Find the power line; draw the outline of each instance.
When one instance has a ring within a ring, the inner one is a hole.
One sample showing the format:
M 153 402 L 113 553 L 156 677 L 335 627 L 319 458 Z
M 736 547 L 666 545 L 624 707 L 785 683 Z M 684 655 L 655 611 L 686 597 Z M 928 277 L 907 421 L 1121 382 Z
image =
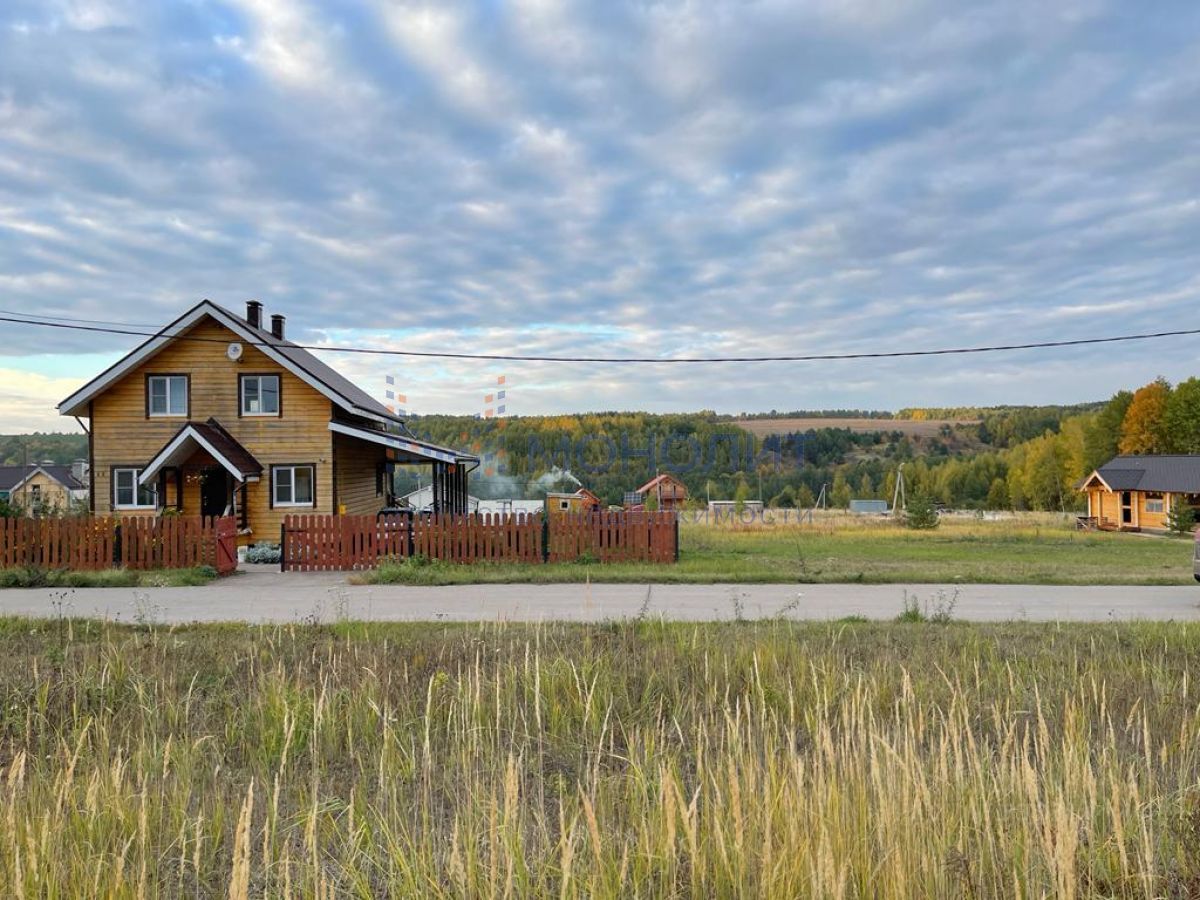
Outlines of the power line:
M 7 309 L 0 309 L 0 314 L 5 315 L 28 317 L 38 320 L 49 320 L 57 322 L 80 323 L 102 325 L 114 325 L 132 328 L 149 328 L 153 329 L 158 327 L 151 323 L 134 323 L 122 321 L 92 319 L 70 316 L 58 316 L 47 314 L 29 314 Z
M 403 350 L 342 346 L 307 345 L 283 341 L 241 341 L 251 346 L 272 348 L 279 347 L 336 353 L 423 358 L 499 361 L 618 364 L 700 364 L 723 363 L 800 362 L 928 357 L 1070 347 L 1200 335 L 1200 328 L 1051 341 L 919 350 L 787 355 L 671 358 L 566 356 L 522 354 L 498 354 Z M 116 328 L 0 316 L 0 321 L 40 327 L 151 338 L 168 337 L 172 340 L 227 344 L 226 339 L 187 335 L 170 336 L 161 331 L 150 332 L 123 328 Z

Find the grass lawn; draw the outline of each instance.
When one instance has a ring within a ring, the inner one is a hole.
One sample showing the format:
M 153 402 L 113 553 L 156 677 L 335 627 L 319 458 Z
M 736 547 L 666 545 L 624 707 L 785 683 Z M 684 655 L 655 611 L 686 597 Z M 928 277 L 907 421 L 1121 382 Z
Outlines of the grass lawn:
M 444 564 L 419 561 L 385 566 L 356 578 L 373 583 L 445 584 L 519 582 L 759 582 L 818 583 L 822 582 L 917 583 L 945 582 L 1067 584 L 1192 584 L 1192 540 L 1147 535 L 1076 531 L 1073 518 L 1050 515 L 1030 515 L 1015 519 L 992 521 L 948 517 L 933 531 L 913 531 L 886 520 L 838 516 L 819 519 L 815 525 L 779 524 L 774 525 L 680 524 L 680 561 L 674 565 L 640 564 Z
M 218 577 L 216 570 L 210 566 L 199 566 L 194 568 L 137 570 L 119 568 L 94 571 L 50 570 L 33 567 L 20 567 L 9 569 L 0 569 L 0 588 L 68 587 L 73 588 L 104 587 L 167 587 L 204 585 Z
M 0 880 L 10 896 L 457 897 L 1188 897 L 1200 890 L 1200 710 L 1191 673 L 1200 671 L 1200 627 L 1186 624 L 1024 625 L 797 623 L 551 625 L 370 624 L 140 628 L 88 622 L 0 619 Z

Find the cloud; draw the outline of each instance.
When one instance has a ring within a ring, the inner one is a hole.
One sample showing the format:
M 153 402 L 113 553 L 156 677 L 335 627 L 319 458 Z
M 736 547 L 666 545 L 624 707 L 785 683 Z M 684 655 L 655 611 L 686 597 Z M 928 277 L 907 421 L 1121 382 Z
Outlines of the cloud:
M 1058 3 L 840 2 L 585 3 L 580 0 L 520 0 L 511 4 L 401 1 L 338 5 L 267 0 L 205 0 L 149 6 L 124 0 L 11 0 L 0 9 L 0 308 L 150 324 L 165 322 L 204 296 L 237 308 L 251 296 L 286 314 L 295 337 L 406 348 L 670 356 L 903 349 L 1166 330 L 1192 325 L 1199 287 L 1193 267 L 1200 230 L 1200 79 L 1195 68 L 1200 7 L 1172 1 L 1154 17 L 1106 0 Z M 645 407 L 738 409 L 1084 400 L 1155 377 L 1193 374 L 1191 343 L 933 361 L 669 369 L 535 364 L 510 367 L 520 412 Z M 367 383 L 386 365 L 405 372 L 425 410 L 474 411 L 489 364 L 329 358 Z M 44 360 L 130 346 L 128 339 L 1 326 L 0 368 L 30 373 Z M 67 391 L 35 381 L 0 401 L 0 420 L 29 415 L 30 401 L 52 407 Z

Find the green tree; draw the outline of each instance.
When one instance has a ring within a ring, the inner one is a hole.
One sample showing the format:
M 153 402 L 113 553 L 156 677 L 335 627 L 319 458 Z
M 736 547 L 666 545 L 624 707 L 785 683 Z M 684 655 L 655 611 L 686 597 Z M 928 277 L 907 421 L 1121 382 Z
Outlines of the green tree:
M 777 494 L 770 499 L 769 506 L 773 508 L 791 508 L 795 506 L 796 497 L 794 488 L 788 484 Z
M 938 513 L 929 494 L 923 490 L 917 490 L 908 499 L 905 517 L 905 523 L 908 528 L 924 530 L 936 528 L 939 521 Z
M 816 500 L 812 490 L 806 483 L 802 483 L 795 489 L 795 506 L 800 509 L 812 509 L 815 505 Z
M 1170 394 L 1167 400 L 1163 416 L 1167 451 L 1174 453 L 1193 454 L 1200 453 L 1200 378 L 1193 377 L 1179 383 Z
M 1124 390 L 1116 393 L 1095 416 L 1085 428 L 1085 467 L 1088 473 L 1107 462 L 1118 454 L 1121 434 L 1121 427 L 1133 397 L 1133 392 Z
M 1195 511 L 1180 496 L 1172 496 L 1167 518 L 1167 527 L 1173 533 L 1180 535 L 1189 535 L 1194 531 L 1196 523 Z
M 750 499 L 751 493 L 749 487 L 744 478 L 741 478 L 734 492 L 735 510 L 739 515 L 744 511 L 746 500 Z
M 858 485 L 858 497 L 861 499 L 870 499 L 874 497 L 874 486 L 872 482 L 870 474 L 865 471 L 862 475 Z
M 1165 415 L 1171 392 L 1170 384 L 1161 377 L 1135 392 L 1122 422 L 1119 449 L 1122 454 L 1151 454 L 1164 452 L 1167 445 Z
M 830 498 L 830 502 L 833 507 L 841 509 L 846 509 L 850 506 L 851 493 L 849 485 L 843 473 L 839 472 L 835 476 L 832 486 Z
M 989 509 L 1002 510 L 1010 508 L 1010 501 L 1008 489 L 1005 479 L 996 476 L 993 480 L 989 488 L 986 499 L 986 505 Z

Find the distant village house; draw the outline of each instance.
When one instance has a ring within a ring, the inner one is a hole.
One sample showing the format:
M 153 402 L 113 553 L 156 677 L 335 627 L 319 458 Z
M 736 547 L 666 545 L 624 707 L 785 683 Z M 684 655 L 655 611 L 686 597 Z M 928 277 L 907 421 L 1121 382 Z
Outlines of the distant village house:
M 1078 488 L 1087 495 L 1087 520 L 1097 527 L 1108 530 L 1167 530 L 1171 507 L 1181 504 L 1195 511 L 1200 507 L 1200 455 L 1127 455 L 1116 457 L 1094 471 L 1079 483 Z

